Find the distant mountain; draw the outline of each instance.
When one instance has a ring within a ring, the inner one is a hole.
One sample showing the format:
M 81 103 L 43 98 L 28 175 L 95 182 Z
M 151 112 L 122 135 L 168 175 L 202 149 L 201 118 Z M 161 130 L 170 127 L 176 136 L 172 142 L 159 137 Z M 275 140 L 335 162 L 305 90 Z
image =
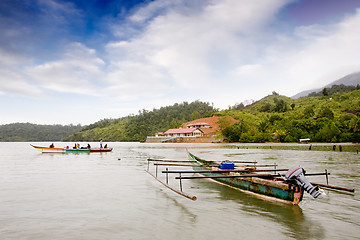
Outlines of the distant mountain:
M 334 85 L 338 85 L 342 84 L 348 86 L 358 86 L 356 85 L 360 84 L 360 72 L 358 72 L 356 73 L 350 74 L 331 83 L 321 88 L 303 91 L 291 97 L 293 99 L 299 99 L 297 98 L 308 96 L 310 93 L 315 92 L 319 92 L 323 90 L 325 88 L 329 88 L 333 86 Z

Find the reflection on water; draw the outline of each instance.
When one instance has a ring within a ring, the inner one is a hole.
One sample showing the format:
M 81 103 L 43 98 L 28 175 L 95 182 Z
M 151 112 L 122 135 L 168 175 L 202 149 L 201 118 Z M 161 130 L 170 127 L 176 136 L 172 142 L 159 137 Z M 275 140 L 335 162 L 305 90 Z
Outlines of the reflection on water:
M 274 202 L 261 199 L 253 195 L 231 188 L 222 185 L 212 181 L 207 181 L 203 180 L 201 184 L 207 188 L 215 189 L 219 194 L 218 201 L 232 201 L 236 202 L 243 213 L 248 213 L 252 215 L 256 215 L 259 217 L 265 217 L 288 228 L 284 233 L 291 237 L 298 239 L 308 239 L 316 237 L 316 239 L 323 239 L 324 235 L 324 229 L 321 225 L 310 219 L 305 217 L 300 206 L 281 203 L 276 201 Z
M 178 200 L 179 198 L 179 196 L 175 195 L 170 195 L 166 193 L 163 191 L 160 192 L 163 193 L 163 197 L 168 199 L 172 201 L 171 205 L 172 204 L 176 207 L 180 208 L 183 214 L 184 213 L 187 217 L 187 218 L 191 220 L 191 222 L 195 223 L 197 218 L 197 215 L 190 211 L 192 210 L 190 209 L 183 204 L 183 203 Z

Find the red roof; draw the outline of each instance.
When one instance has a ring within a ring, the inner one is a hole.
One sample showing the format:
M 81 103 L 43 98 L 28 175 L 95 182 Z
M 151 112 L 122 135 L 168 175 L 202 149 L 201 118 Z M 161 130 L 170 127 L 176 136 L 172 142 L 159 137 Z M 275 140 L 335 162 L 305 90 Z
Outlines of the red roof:
M 176 129 L 171 129 L 167 130 L 164 134 L 182 134 L 191 133 L 195 131 L 196 130 L 198 129 L 196 128 L 180 128 Z M 201 131 L 200 128 L 199 130 Z

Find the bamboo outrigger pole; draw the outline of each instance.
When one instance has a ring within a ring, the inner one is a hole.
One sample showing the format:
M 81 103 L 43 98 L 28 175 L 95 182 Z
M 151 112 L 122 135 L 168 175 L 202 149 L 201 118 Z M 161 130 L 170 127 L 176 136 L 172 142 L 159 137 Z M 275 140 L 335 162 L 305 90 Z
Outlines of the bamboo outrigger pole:
M 177 163 L 154 163 L 155 166 L 180 166 L 197 167 L 219 167 L 219 165 L 218 164 L 210 165 L 205 164 L 201 165 L 197 164 L 191 164 L 193 162 L 190 162 L 190 164 Z M 250 168 L 257 167 L 275 167 L 279 165 L 275 164 L 267 164 L 265 165 L 233 165 L 236 167 L 252 167 Z
M 255 164 L 258 162 L 256 161 L 245 161 L 233 160 L 229 160 L 230 162 L 237 163 L 244 163 L 251 164 Z M 215 160 L 210 160 L 206 159 L 208 160 L 204 160 L 208 162 L 213 162 L 218 163 L 223 161 Z
M 191 176 L 175 177 L 175 179 L 194 179 L 217 178 L 234 178 L 251 177 L 272 177 L 275 175 L 267 174 L 243 174 L 241 175 L 226 175 L 208 176 Z
M 193 179 L 212 178 L 235 178 L 250 177 L 267 178 L 278 177 L 282 177 L 282 175 L 278 174 L 241 174 L 239 175 L 226 175 L 206 176 L 185 176 L 175 177 L 175 179 Z M 331 173 L 307 173 L 309 174 L 305 174 L 305 176 L 310 176 L 325 175 L 327 174 L 328 175 Z M 208 173 L 205 171 L 193 171 L 193 173 Z M 209 171 L 209 173 L 219 173 L 219 171 Z M 320 186 L 323 185 L 325 187 L 330 185 L 319 184 L 315 184 Z M 163 171 L 163 172 L 167 173 L 166 172 L 170 173 L 170 171 Z M 177 173 L 183 173 L 178 171 Z M 339 189 L 343 187 L 338 187 Z M 177 172 L 173 172 L 171 173 L 175 173 Z M 334 188 L 336 187 L 334 186 L 333 186 Z
M 163 159 L 156 159 L 148 158 L 147 161 L 158 162 L 197 162 L 194 160 L 179 160 Z M 230 160 L 231 162 L 236 163 L 252 164 L 256 164 L 258 162 L 256 161 L 242 161 L 234 160 Z M 209 160 L 205 160 L 208 162 L 220 163 L 222 161 Z
M 230 169 L 226 169 L 224 170 L 163 170 L 162 173 L 221 173 L 238 172 L 242 173 L 255 172 L 266 172 L 283 171 L 288 171 L 288 169 L 264 169 L 260 170 L 252 169 L 236 169 L 232 170 Z M 323 175 L 325 175 L 324 173 Z
M 337 186 L 330 185 L 317 183 L 311 182 L 311 184 L 315 186 L 319 186 L 323 187 L 337 190 L 341 190 L 351 192 L 355 192 L 355 189 L 348 188 Z
M 162 181 L 150 172 L 148 170 L 144 170 L 148 173 L 161 183 L 168 188 L 177 193 L 180 195 L 184 196 L 185 197 L 194 201 L 197 200 L 197 197 L 192 195 L 187 194 L 183 192 L 173 188 L 169 185 L 166 183 Z
M 174 160 L 158 159 L 154 159 L 148 158 L 147 161 L 152 162 L 161 162 L 176 163 L 191 163 L 196 161 L 186 160 Z
M 220 165 L 205 165 L 193 164 L 189 164 L 173 163 L 155 163 L 152 165 L 159 166 L 181 166 L 196 167 L 217 167 Z

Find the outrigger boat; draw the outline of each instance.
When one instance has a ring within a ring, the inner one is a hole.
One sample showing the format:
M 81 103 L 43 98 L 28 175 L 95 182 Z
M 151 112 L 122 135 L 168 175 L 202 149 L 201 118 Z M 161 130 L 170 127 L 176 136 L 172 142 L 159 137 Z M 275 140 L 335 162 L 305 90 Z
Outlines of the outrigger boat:
M 303 168 L 296 166 L 290 169 L 278 169 L 276 164 L 264 165 L 258 165 L 257 162 L 233 161 L 221 161 L 223 162 L 202 159 L 187 151 L 189 161 L 164 160 L 148 159 L 148 169 L 146 171 L 164 185 L 179 194 L 192 200 L 196 200 L 198 197 L 182 192 L 182 179 L 212 179 L 219 183 L 257 196 L 267 200 L 273 200 L 296 205 L 300 203 L 303 198 L 304 190 L 315 198 L 322 198 L 322 194 L 318 187 L 319 186 L 327 188 L 354 192 L 354 189 L 340 187 L 328 185 L 328 176 L 329 174 L 326 169 L 324 173 L 317 173 L 307 174 Z M 188 166 L 193 168 L 193 170 L 166 170 L 161 172 L 166 174 L 166 183 L 161 180 L 157 177 L 158 166 Z M 174 173 L 180 175 L 174 179 L 180 179 L 180 191 L 168 185 L 168 175 Z M 306 176 L 313 176 L 315 175 L 325 175 L 327 180 L 327 184 L 320 184 L 307 181 Z M 150 162 L 154 162 L 153 164 L 156 168 L 156 175 L 152 174 L 149 170 Z M 194 175 L 188 176 L 181 175 L 191 173 Z M 285 176 L 279 173 L 285 171 Z M 275 167 L 270 169 L 265 169 L 268 167 Z M 268 174 L 272 172 L 276 174 Z
M 39 150 L 43 153 L 81 153 L 100 152 L 111 152 L 112 150 L 112 148 L 69 148 L 65 147 L 63 148 L 49 147 L 45 147 L 37 146 L 30 144 L 33 147 Z

